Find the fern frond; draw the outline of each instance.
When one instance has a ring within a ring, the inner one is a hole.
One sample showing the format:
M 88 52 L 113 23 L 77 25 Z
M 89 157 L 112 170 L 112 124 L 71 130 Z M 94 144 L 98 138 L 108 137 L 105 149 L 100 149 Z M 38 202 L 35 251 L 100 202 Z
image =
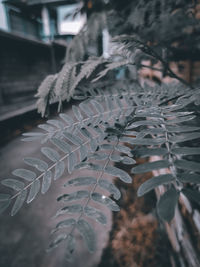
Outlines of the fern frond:
M 41 84 L 38 89 L 38 93 L 36 95 L 37 98 L 39 98 L 36 104 L 38 108 L 38 112 L 40 112 L 42 116 L 45 116 L 48 112 L 49 111 L 47 109 L 50 102 L 55 100 L 54 88 L 57 78 L 57 74 L 54 75 L 48 75 Z

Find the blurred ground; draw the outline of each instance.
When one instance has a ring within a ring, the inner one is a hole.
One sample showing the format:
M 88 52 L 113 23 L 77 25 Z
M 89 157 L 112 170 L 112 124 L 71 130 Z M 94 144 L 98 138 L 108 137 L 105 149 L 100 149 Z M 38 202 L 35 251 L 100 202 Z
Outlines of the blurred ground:
M 111 228 L 111 213 L 107 210 L 104 211 L 108 217 L 108 222 L 107 226 L 102 226 L 91 221 L 93 224 L 98 237 L 97 250 L 95 254 L 90 254 L 87 250 L 81 238 L 77 236 L 76 251 L 74 263 L 67 263 L 64 259 L 65 248 L 61 246 L 60 247 L 47 254 L 45 250 L 50 242 L 49 233 L 55 225 L 54 219 L 50 219 L 60 207 L 55 199 L 65 190 L 62 186 L 66 180 L 65 176 L 52 184 L 48 192 L 43 196 L 40 192 L 35 200 L 29 205 L 25 204 L 16 216 L 12 217 L 6 212 L 0 216 L 0 266 L 3 267 L 72 267 L 94 267 L 98 265 L 101 257 L 103 247 L 105 247 L 108 239 L 108 232 Z M 39 142 L 22 142 L 20 137 L 16 137 L 4 146 L 0 148 L 0 180 L 11 177 L 11 173 L 14 169 L 23 167 L 23 157 L 28 156 L 39 156 L 41 146 Z M 1 193 L 5 188 L 1 187 Z

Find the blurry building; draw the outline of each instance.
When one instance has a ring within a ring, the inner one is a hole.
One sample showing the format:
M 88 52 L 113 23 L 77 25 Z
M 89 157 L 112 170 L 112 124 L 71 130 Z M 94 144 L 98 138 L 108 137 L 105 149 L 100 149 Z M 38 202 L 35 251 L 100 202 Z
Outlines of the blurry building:
M 85 17 L 80 15 L 79 8 L 80 4 L 79 1 L 47 0 L 0 0 L 0 91 L 0 122 L 5 119 L 21 110 L 33 108 L 35 102 L 34 95 L 41 81 L 49 74 L 58 72 L 62 66 L 67 44 L 67 40 L 72 38 L 80 29 L 85 21 Z

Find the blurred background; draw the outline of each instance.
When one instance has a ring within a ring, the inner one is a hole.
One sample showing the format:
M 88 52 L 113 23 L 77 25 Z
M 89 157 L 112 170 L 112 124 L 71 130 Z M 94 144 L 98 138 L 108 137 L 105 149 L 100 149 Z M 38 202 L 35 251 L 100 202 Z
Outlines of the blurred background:
M 66 60 L 72 60 L 75 53 L 66 54 L 66 49 L 71 47 L 72 42 L 80 32 L 85 38 L 84 24 L 89 23 L 90 32 L 84 45 L 77 47 L 76 53 L 78 60 L 84 60 L 91 56 L 109 56 L 109 35 L 139 33 L 145 42 L 155 47 L 167 62 L 173 72 L 188 83 L 194 84 L 198 83 L 200 72 L 200 25 L 191 20 L 191 16 L 198 20 L 200 19 L 200 1 L 174 0 L 157 1 L 131 0 L 0 0 L 0 180 L 10 177 L 12 170 L 23 166 L 22 160 L 24 156 L 36 156 L 40 154 L 40 142 L 23 143 L 20 136 L 24 132 L 37 130 L 37 125 L 45 122 L 46 118 L 42 118 L 37 112 L 35 95 L 38 87 L 47 75 L 58 73 L 61 69 Z M 119 203 L 122 208 L 118 215 L 113 215 L 107 211 L 109 222 L 105 228 L 94 226 L 100 239 L 96 253 L 91 255 L 87 251 L 79 236 L 75 263 L 67 263 L 64 259 L 64 248 L 58 249 L 51 254 L 46 254 L 46 249 L 53 224 L 51 218 L 58 208 L 56 200 L 63 183 L 62 179 L 52 186 L 48 194 L 44 195 L 39 194 L 36 200 L 29 206 L 25 205 L 17 215 L 13 218 L 7 213 L 0 217 L 0 267 L 122 267 L 150 267 L 168 266 L 177 267 L 199 267 L 198 259 L 200 244 L 200 214 L 197 208 L 193 209 L 191 216 L 183 204 L 182 212 L 185 230 L 192 229 L 186 239 L 190 249 L 188 254 L 192 261 L 185 258 L 182 242 L 177 237 L 181 230 L 161 225 L 155 218 L 154 210 L 156 199 L 154 192 L 144 198 L 136 199 L 136 192 L 140 183 L 149 177 L 147 173 L 147 177 L 135 176 L 132 184 L 128 186 L 117 184 L 123 194 L 123 200 Z M 140 67 L 120 68 L 112 75 L 118 80 L 128 77 L 137 78 L 141 83 L 146 82 L 153 84 L 170 83 L 176 80 L 155 69 L 162 67 L 160 63 L 145 55 L 139 55 L 137 62 Z M 52 103 L 50 119 L 57 115 L 57 103 Z M 64 104 L 64 111 L 71 116 L 71 106 L 75 101 Z M 103 13 L 109 9 L 107 20 L 108 27 L 105 28 L 105 17 Z M 89 20 L 93 13 L 97 20 Z M 142 64 L 150 67 L 143 69 Z M 188 14 L 189 22 L 185 19 Z

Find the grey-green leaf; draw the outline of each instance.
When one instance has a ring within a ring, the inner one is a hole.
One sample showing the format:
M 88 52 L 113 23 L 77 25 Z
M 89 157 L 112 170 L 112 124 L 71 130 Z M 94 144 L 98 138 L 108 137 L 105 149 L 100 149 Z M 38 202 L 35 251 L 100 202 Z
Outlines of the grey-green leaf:
M 27 189 L 26 189 L 22 191 L 21 191 L 19 195 L 18 195 L 16 200 L 12 208 L 11 212 L 11 216 L 14 216 L 19 210 L 22 206 L 26 198 L 27 194 Z
M 173 219 L 179 195 L 175 188 L 173 186 L 172 188 L 165 192 L 160 198 L 157 204 L 157 209 L 159 217 L 168 222 L 169 222 Z
M 132 181 L 132 179 L 128 173 L 126 172 L 125 171 L 113 166 L 108 166 L 105 168 L 105 172 L 113 176 L 117 177 L 121 180 L 126 183 L 131 183 Z
M 28 158 L 24 158 L 24 162 L 29 165 L 34 167 L 40 171 L 44 171 L 48 169 L 48 164 L 42 160 L 41 160 L 37 158 L 31 157 L 26 157 Z
M 167 168 L 171 165 L 170 164 L 167 160 L 158 160 L 160 161 L 150 162 L 144 163 L 132 168 L 131 171 L 131 173 L 143 173 L 158 169 Z
M 166 126 L 166 128 L 168 132 L 177 133 L 189 132 L 193 132 L 199 130 L 200 130 L 200 127 L 184 126 Z
M 59 210 L 57 212 L 55 216 L 56 217 L 60 215 L 67 214 L 67 213 L 71 214 L 78 213 L 82 212 L 82 206 L 79 204 L 76 204 L 72 205 L 66 206 Z
M 167 125 L 175 124 L 185 122 L 193 119 L 197 116 L 192 116 L 191 114 L 191 116 L 177 117 L 179 118 L 169 120 L 165 122 Z
M 57 199 L 58 201 L 67 202 L 78 200 L 82 199 L 87 198 L 89 197 L 89 193 L 88 191 L 80 190 L 81 191 L 77 191 L 69 194 L 65 194 L 61 196 Z
M 73 119 L 69 116 L 67 114 L 61 113 L 59 115 L 68 125 L 67 126 L 69 127 L 73 125 Z
M 120 140 L 120 142 L 125 142 L 130 144 L 143 145 L 160 145 L 166 142 L 165 138 L 137 138 L 125 137 L 121 137 Z
M 22 182 L 15 179 L 4 179 L 6 180 L 2 180 L 1 182 L 3 185 L 13 189 L 13 190 L 20 191 L 24 188 L 25 184 Z
M 68 159 L 68 171 L 70 175 L 72 173 L 77 162 L 77 158 L 75 153 L 73 152 L 69 154 Z
M 192 173 L 194 174 L 186 173 L 180 173 L 182 174 L 178 174 L 178 178 L 181 182 L 186 183 L 191 183 L 200 184 L 200 175 L 198 174 Z
M 79 137 L 74 134 L 68 133 L 70 132 L 65 131 L 64 133 L 63 131 L 63 135 L 71 142 L 75 145 L 79 145 L 78 146 L 82 144 L 82 141 Z
M 80 161 L 82 161 L 87 158 L 88 152 L 86 145 L 81 145 L 80 148 L 79 152 L 80 156 Z
M 198 147 L 180 147 L 178 148 L 172 148 L 171 152 L 174 154 L 187 155 L 199 155 L 200 153 L 200 148 Z
M 49 170 L 50 171 L 46 171 L 43 176 L 41 191 L 42 194 L 45 194 L 48 190 L 51 184 L 52 178 L 52 172 Z
M 101 187 L 106 190 L 117 200 L 119 200 L 121 196 L 121 193 L 117 187 L 112 183 L 111 183 L 108 181 L 104 179 L 100 179 L 98 183 L 100 187 Z
M 62 161 L 58 161 L 55 167 L 54 181 L 55 180 L 56 180 L 60 178 L 63 174 L 65 169 L 65 163 Z
M 76 224 L 76 220 L 71 218 L 70 219 L 66 219 L 61 221 L 58 223 L 57 224 L 55 228 L 55 229 L 52 230 L 51 233 L 52 234 L 59 230 L 60 229 L 66 228 Z
M 106 217 L 102 212 L 95 208 L 88 205 L 84 208 L 84 211 L 85 215 L 104 225 L 106 225 L 107 221 L 107 218 Z
M 71 146 L 69 144 L 62 140 L 54 137 L 52 139 L 51 137 L 51 142 L 55 145 L 62 151 L 65 153 L 67 153 L 67 154 L 71 152 Z
M 116 202 L 111 199 L 110 198 L 103 195 L 99 193 L 95 192 L 91 194 L 92 201 L 93 199 L 94 201 L 104 205 L 108 207 L 111 211 L 118 211 L 120 210 L 119 206 L 116 203 Z
M 30 191 L 27 199 L 27 203 L 29 203 L 34 200 L 40 189 L 40 182 L 39 180 L 35 180 L 32 184 L 30 188 Z
M 186 160 L 176 160 L 174 163 L 176 167 L 184 170 L 196 171 L 199 172 L 200 170 L 200 163 Z
M 59 160 L 60 158 L 60 156 L 58 152 L 51 148 L 47 147 L 42 147 L 41 150 L 42 153 L 52 161 L 55 162 Z
M 164 184 L 172 182 L 175 178 L 170 174 L 166 174 L 162 175 L 156 176 L 148 180 L 141 185 L 140 186 L 137 192 L 137 194 L 139 197 L 142 196 L 156 187 Z
M 83 117 L 81 113 L 79 108 L 73 105 L 72 108 L 74 114 L 77 120 L 81 122 L 83 119 Z
M 96 184 L 97 180 L 97 179 L 93 177 L 85 176 L 86 177 L 82 176 L 84 177 L 78 177 L 70 180 L 63 186 L 69 186 L 67 185 L 74 186 L 85 186 L 89 185 Z
M 96 249 L 96 238 L 95 233 L 92 227 L 88 222 L 83 219 L 80 219 L 77 223 L 77 228 L 84 240 L 89 251 L 89 252 L 93 253 Z
M 200 138 L 200 134 L 199 132 L 195 132 L 193 133 L 188 133 L 180 135 L 179 133 L 179 135 L 171 136 L 169 137 L 169 141 L 173 143 L 177 143 L 193 140 L 199 138 Z
M 36 174 L 33 172 L 29 170 L 23 169 L 17 169 L 13 171 L 12 174 L 19 177 L 24 179 L 28 181 L 32 181 L 36 178 Z
M 137 162 L 133 159 L 129 157 L 125 156 L 123 157 L 122 158 L 122 163 L 126 165 L 131 165 L 136 163 Z
M 181 192 L 189 199 L 194 201 L 195 202 L 200 205 L 200 192 L 196 190 L 187 188 L 183 188 Z

